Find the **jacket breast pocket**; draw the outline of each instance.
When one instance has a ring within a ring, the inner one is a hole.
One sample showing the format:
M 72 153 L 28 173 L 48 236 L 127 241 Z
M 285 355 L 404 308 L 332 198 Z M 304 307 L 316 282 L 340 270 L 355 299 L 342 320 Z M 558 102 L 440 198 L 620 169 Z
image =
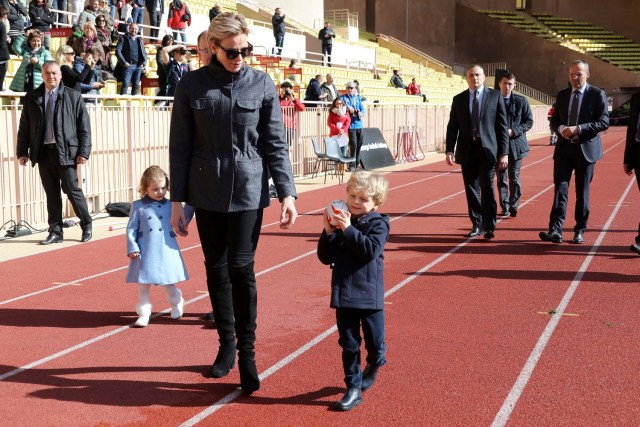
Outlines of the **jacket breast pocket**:
M 257 125 L 259 121 L 260 112 L 260 108 L 262 104 L 261 100 L 255 99 L 238 99 L 236 103 L 236 119 L 237 123 L 244 125 Z
M 217 98 L 201 98 L 192 100 L 190 106 L 193 111 L 194 119 L 196 123 L 208 123 L 214 120 L 214 116 L 219 108 L 219 103 Z

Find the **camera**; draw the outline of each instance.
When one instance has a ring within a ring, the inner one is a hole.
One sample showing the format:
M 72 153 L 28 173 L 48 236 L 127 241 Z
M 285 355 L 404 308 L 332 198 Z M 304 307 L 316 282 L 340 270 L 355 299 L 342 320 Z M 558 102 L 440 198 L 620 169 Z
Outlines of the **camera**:
M 353 117 L 361 118 L 361 114 L 360 110 L 356 109 L 355 108 L 353 115 L 355 116 Z

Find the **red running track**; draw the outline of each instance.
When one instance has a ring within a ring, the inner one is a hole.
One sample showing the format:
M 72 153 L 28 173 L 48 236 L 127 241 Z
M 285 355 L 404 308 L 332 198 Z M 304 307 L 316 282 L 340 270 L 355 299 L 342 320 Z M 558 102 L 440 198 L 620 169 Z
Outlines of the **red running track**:
M 257 363 L 263 380 L 261 390 L 249 398 L 239 394 L 237 369 L 218 381 L 205 376 L 217 350 L 216 334 L 197 318 L 209 309 L 201 252 L 195 232 L 180 242 L 191 280 L 180 285 L 188 302 L 183 319 L 172 321 L 166 312 L 142 329 L 133 329 L 136 287 L 124 283 L 126 264 L 123 237 L 115 237 L 2 263 L 4 286 L 0 287 L 0 408 L 4 425 L 27 426 L 56 425 L 346 425 L 640 425 L 640 402 L 638 345 L 640 260 L 627 249 L 637 231 L 639 198 L 635 180 L 622 172 L 624 129 L 612 129 L 604 136 L 605 156 L 597 165 L 591 196 L 592 211 L 585 245 L 540 243 L 537 233 L 547 228 L 552 196 L 552 150 L 543 139 L 535 140 L 522 171 L 524 198 L 518 217 L 501 220 L 492 241 L 462 237 L 470 227 L 460 172 L 442 162 L 388 174 L 391 192 L 382 210 L 392 216 L 392 235 L 386 248 L 385 265 L 388 363 L 381 371 L 375 386 L 364 394 L 364 404 L 348 413 L 333 412 L 330 407 L 345 393 L 333 310 L 328 307 L 330 270 L 318 262 L 315 251 L 324 205 L 345 193 L 344 184 L 301 194 L 297 206 L 302 215 L 293 229 L 284 232 L 275 225 L 278 209 L 268 208 L 256 262 L 259 296 Z M 571 193 L 564 238 L 572 237 L 574 197 Z M 154 311 L 168 309 L 163 292 L 153 289 Z

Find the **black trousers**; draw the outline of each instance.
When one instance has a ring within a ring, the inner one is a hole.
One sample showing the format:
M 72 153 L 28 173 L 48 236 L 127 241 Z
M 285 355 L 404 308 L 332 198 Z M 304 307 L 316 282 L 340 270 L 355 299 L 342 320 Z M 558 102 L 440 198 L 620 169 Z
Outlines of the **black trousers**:
M 148 10 L 149 16 L 149 25 L 156 27 L 160 27 L 161 26 L 161 22 L 162 14 L 159 12 Z M 151 29 L 150 32 L 150 37 L 156 39 L 158 39 L 159 30 L 157 29 Z
M 636 150 L 634 150 L 634 157 L 633 161 L 634 163 L 629 166 L 633 167 L 636 178 L 637 184 L 640 191 L 640 149 L 636 148 Z M 635 240 L 636 244 L 640 244 L 640 224 L 639 222 L 638 229 L 638 234 Z
M 348 132 L 350 149 L 351 151 L 351 156 L 355 158 L 355 163 L 354 167 L 358 167 L 360 163 L 360 152 L 363 142 L 362 129 L 349 129 Z
M 360 333 L 361 327 L 367 353 L 366 362 L 377 367 L 386 364 L 385 351 L 386 353 L 384 318 L 384 310 L 372 310 L 337 308 L 336 313 L 336 321 L 339 334 L 339 344 L 342 349 L 342 359 L 345 376 L 344 380 L 347 388 L 360 388 L 362 379 L 361 356 L 360 348 L 362 337 Z
M 508 164 L 508 168 L 504 170 L 497 170 L 497 184 L 499 200 L 502 210 L 507 211 L 510 209 L 517 211 L 519 206 L 519 202 L 522 193 L 521 191 L 520 172 L 522 161 L 522 159 L 515 160 L 512 154 L 509 154 Z
M 323 44 L 322 46 L 323 60 L 323 66 L 327 65 L 325 66 L 331 67 L 331 62 L 332 44 Z M 326 58 L 326 64 L 325 61 L 325 56 Z
M 549 230 L 561 233 L 566 215 L 569 187 L 572 174 L 575 170 L 575 188 L 576 198 L 574 231 L 586 231 L 590 209 L 590 184 L 593 178 L 596 163 L 587 162 L 578 144 L 562 141 L 563 147 L 556 152 L 554 159 L 554 197 L 549 224 Z
M 62 213 L 63 208 L 62 199 L 60 191 L 61 189 L 68 197 L 76 214 L 80 219 L 80 225 L 83 227 L 92 223 L 92 219 L 89 212 L 83 192 L 78 186 L 77 169 L 77 165 L 67 166 L 61 166 L 58 155 L 58 151 L 54 144 L 53 146 L 41 145 L 39 153 L 38 168 L 47 199 L 47 207 L 49 231 L 57 234 L 62 235 L 63 220 Z
M 237 346 L 240 356 L 254 354 L 255 335 L 257 314 L 257 291 L 254 268 L 254 260 L 262 223 L 263 209 L 242 212 L 222 213 L 196 209 L 197 226 L 204 255 L 208 289 L 212 305 L 221 347 L 234 346 L 234 329 L 237 339 Z
M 468 208 L 468 213 L 473 226 L 479 227 L 486 231 L 491 231 L 495 230 L 496 223 L 497 205 L 493 185 L 493 181 L 495 174 L 495 163 L 493 163 L 487 158 L 479 141 L 474 141 L 472 145 L 471 161 L 461 165 L 461 166 Z
M 0 91 L 3 90 L 3 86 L 5 77 L 7 72 L 8 62 L 3 62 L 5 63 L 0 64 Z

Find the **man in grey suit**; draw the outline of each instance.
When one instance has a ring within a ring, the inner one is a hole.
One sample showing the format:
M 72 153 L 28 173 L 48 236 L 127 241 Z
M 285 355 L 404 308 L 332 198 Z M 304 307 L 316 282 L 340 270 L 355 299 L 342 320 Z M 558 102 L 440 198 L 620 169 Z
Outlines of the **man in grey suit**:
M 502 170 L 508 166 L 508 146 L 509 140 L 507 131 L 505 106 L 499 91 L 493 90 L 484 86 L 485 75 L 481 66 L 473 65 L 467 69 L 466 76 L 469 89 L 457 95 L 453 99 L 446 135 L 446 162 L 452 166 L 457 162 L 461 166 L 469 214 L 472 224 L 471 231 L 465 236 L 474 237 L 484 233 L 485 239 L 492 239 L 495 231 L 497 208 L 493 187 L 496 165 Z
M 603 151 L 599 133 L 608 129 L 609 123 L 606 93 L 601 89 L 586 83 L 590 75 L 588 63 L 578 60 L 571 63 L 569 73 L 571 87 L 557 92 L 556 107 L 551 118 L 551 128 L 559 137 L 554 152 L 554 195 L 549 224 L 549 232 L 539 232 L 540 240 L 556 243 L 562 243 L 562 230 L 566 214 L 569 185 L 572 173 L 575 171 L 576 196 L 574 237 L 572 243 L 580 244 L 584 242 L 584 236 L 589 215 L 589 200 L 590 186 L 594 173 L 595 163 L 603 157 Z
M 630 111 L 626 139 L 626 144 L 624 154 L 623 167 L 626 174 L 631 175 L 635 172 L 637 182 L 640 189 L 640 100 L 640 91 L 632 96 L 630 104 Z M 640 223 L 638 229 L 638 234 L 635 239 L 634 243 L 630 246 L 630 250 L 640 255 Z
M 516 217 L 521 195 L 520 171 L 523 158 L 529 155 L 529 147 L 526 134 L 533 126 L 533 115 L 527 99 L 523 96 L 513 93 L 516 81 L 515 75 L 511 73 L 502 76 L 499 82 L 500 91 L 505 104 L 509 139 L 508 169 L 498 171 L 497 185 L 500 205 L 502 209 L 501 215 Z

